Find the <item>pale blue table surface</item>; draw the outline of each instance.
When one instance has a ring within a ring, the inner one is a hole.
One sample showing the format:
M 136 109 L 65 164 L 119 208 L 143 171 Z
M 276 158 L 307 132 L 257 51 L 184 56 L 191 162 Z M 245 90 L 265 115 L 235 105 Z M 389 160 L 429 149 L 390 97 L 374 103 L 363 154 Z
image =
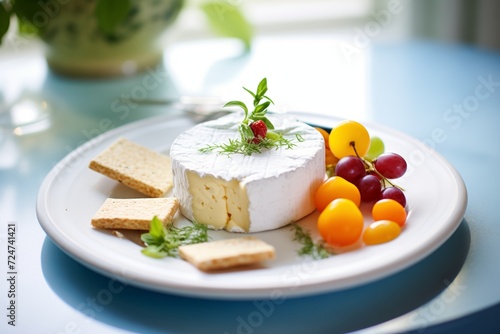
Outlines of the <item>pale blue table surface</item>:
M 2 58 L 0 65 L 0 98 L 16 94 L 25 87 L 50 101 L 52 108 L 52 126 L 45 131 L 16 138 L 5 131 L 0 136 L 0 222 L 3 227 L 10 222 L 17 223 L 18 283 L 16 327 L 8 326 L 6 318 L 7 284 L 3 277 L 0 281 L 0 333 L 329 333 L 358 331 L 362 333 L 380 333 L 413 331 L 421 333 L 468 332 L 481 327 L 483 332 L 500 332 L 500 296 L 500 223 L 496 211 L 499 199 L 500 178 L 495 174 L 500 165 L 500 53 L 461 45 L 449 45 L 423 41 L 392 43 L 374 43 L 348 61 L 341 52 L 337 41 L 325 36 L 304 36 L 290 37 L 271 36 L 257 39 L 251 54 L 239 55 L 239 46 L 232 41 L 180 42 L 166 50 L 164 67 L 131 77 L 104 81 L 67 79 L 48 72 L 41 54 L 21 52 Z M 123 94 L 133 94 L 147 74 L 160 84 L 147 92 L 148 97 L 173 97 L 183 94 L 217 95 L 232 96 L 240 94 L 241 86 L 267 76 L 275 99 L 283 102 L 282 108 L 373 121 L 406 133 L 435 147 L 458 171 L 466 183 L 469 199 L 465 217 L 456 232 L 436 251 L 420 262 L 398 273 L 374 282 L 342 291 L 286 300 L 271 308 L 263 301 L 222 301 L 181 297 L 125 286 L 105 304 L 94 303 L 99 291 L 107 289 L 110 279 L 94 272 L 68 257 L 46 236 L 36 220 L 35 203 L 39 186 L 50 169 L 65 155 L 92 136 L 99 134 L 99 122 L 106 117 L 116 126 L 169 111 L 164 109 L 138 107 L 121 120 L 112 100 Z M 6 227 L 1 228 L 1 268 L 6 273 Z M 433 134 L 438 128 L 446 139 L 437 141 Z

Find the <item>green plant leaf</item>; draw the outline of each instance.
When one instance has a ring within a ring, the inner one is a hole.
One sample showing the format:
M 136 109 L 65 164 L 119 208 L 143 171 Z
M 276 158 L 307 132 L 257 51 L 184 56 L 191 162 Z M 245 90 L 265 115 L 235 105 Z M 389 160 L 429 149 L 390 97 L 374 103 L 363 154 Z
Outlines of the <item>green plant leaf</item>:
M 40 29 L 38 28 L 29 21 L 23 18 L 18 21 L 18 27 L 19 33 L 23 35 L 25 37 L 38 37 L 42 34 L 41 33 Z
M 250 93 L 255 100 L 257 97 L 255 94 L 256 93 L 254 93 L 250 90 L 244 87 L 242 88 L 249 93 L 249 95 Z
M 269 97 L 264 95 L 263 98 L 267 99 L 269 101 L 273 104 L 274 104 L 273 100 L 269 98 Z
M 163 238 L 165 235 L 165 233 L 163 229 L 163 225 L 160 219 L 156 216 L 154 216 L 151 222 L 150 227 L 150 234 L 155 238 Z
M 1 2 L 0 5 L 0 44 L 1 44 L 3 37 L 7 32 L 9 28 L 10 24 L 10 15 L 7 10 L 4 6 L 5 2 Z
M 269 107 L 270 103 L 271 102 L 267 101 L 263 103 L 256 106 L 255 109 L 253 113 L 256 114 L 260 114 L 264 111 Z
M 245 114 L 245 118 L 247 118 L 248 113 L 248 109 L 246 105 L 240 101 L 229 101 L 231 102 L 227 102 L 223 107 L 233 106 L 237 106 L 242 108 L 243 109 Z
M 156 244 L 161 244 L 164 240 L 164 238 L 166 234 L 163 224 L 160 219 L 156 216 L 154 216 L 150 224 L 150 228 L 149 233 L 146 233 L 142 235 L 141 236 L 142 241 L 149 245 Z
M 266 117 L 265 116 L 262 120 L 266 125 L 266 127 L 270 130 L 274 130 L 274 126 L 270 120 Z
M 26 37 L 39 37 L 44 29 L 47 25 L 48 21 L 43 25 L 39 24 L 35 26 L 33 22 L 35 15 L 41 10 L 40 3 L 28 0 L 17 0 L 12 3 L 12 12 L 17 16 L 18 20 L 18 32 L 22 35 Z M 52 17 L 47 16 L 49 21 Z
M 35 16 L 41 12 L 41 8 L 39 3 L 28 0 L 18 0 L 14 1 L 10 1 L 12 5 L 11 12 L 17 16 L 17 28 L 19 33 L 25 37 L 40 37 L 43 31 L 53 16 L 47 15 L 44 17 L 47 21 L 42 24 L 38 23 L 36 26 L 33 22 Z
M 131 3 L 130 0 L 98 0 L 96 7 L 95 12 L 99 27 L 106 33 L 112 33 L 126 17 L 131 7 Z
M 244 87 L 242 88 L 254 97 L 254 110 L 248 115 L 246 106 L 243 102 L 237 101 L 230 101 L 224 106 L 231 105 L 241 106 L 245 111 L 245 117 L 238 125 L 238 131 L 240 135 L 240 139 L 229 139 L 227 143 L 223 143 L 209 144 L 199 149 L 200 152 L 206 153 L 216 151 L 219 153 L 228 155 L 234 153 L 240 153 L 246 155 L 250 155 L 254 153 L 261 153 L 261 149 L 267 149 L 283 147 L 290 149 L 296 145 L 291 140 L 287 139 L 281 134 L 275 133 L 271 131 L 267 131 L 266 137 L 262 140 L 258 142 L 253 141 L 255 136 L 249 124 L 250 121 L 262 120 L 265 124 L 268 130 L 274 130 L 274 125 L 266 116 L 267 109 L 270 104 L 274 103 L 271 99 L 264 95 L 267 90 L 267 80 L 264 78 L 259 84 L 257 90 L 257 94 Z M 262 98 L 269 100 L 259 105 Z
M 207 226 L 205 225 L 194 222 L 190 225 L 179 228 L 171 224 L 164 227 L 160 219 L 155 216 L 151 222 L 149 232 L 141 235 L 141 240 L 148 246 L 140 251 L 145 255 L 153 258 L 178 257 L 178 246 L 185 245 L 209 241 L 208 240 Z
M 265 78 L 263 78 L 260 82 L 257 88 L 257 96 L 262 98 L 267 91 L 267 79 Z
M 252 37 L 253 37 L 253 30 L 251 25 L 238 7 L 229 4 L 221 1 L 212 1 L 201 4 L 201 8 L 205 13 L 212 30 L 216 33 L 222 36 L 238 38 L 240 40 L 244 43 L 246 49 L 250 49 Z
M 168 256 L 168 253 L 164 251 L 163 250 L 163 245 L 150 245 L 140 251 L 145 255 L 153 258 L 157 258 L 159 259 Z

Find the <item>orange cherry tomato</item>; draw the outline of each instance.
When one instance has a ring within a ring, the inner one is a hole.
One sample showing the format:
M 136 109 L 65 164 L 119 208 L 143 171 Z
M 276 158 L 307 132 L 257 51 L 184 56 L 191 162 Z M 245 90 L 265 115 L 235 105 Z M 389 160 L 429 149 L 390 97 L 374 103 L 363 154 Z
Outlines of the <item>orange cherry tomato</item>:
M 349 199 L 354 202 L 356 206 L 360 205 L 361 198 L 360 193 L 356 186 L 343 178 L 337 176 L 333 176 L 326 180 L 318 189 L 315 194 L 314 201 L 316 209 L 320 212 L 324 210 L 329 203 L 336 199 L 341 198 L 345 198 Z
M 372 245 L 384 243 L 392 240 L 399 236 L 401 231 L 401 227 L 398 223 L 388 220 L 381 220 L 373 223 L 368 226 L 363 233 L 363 242 L 367 245 Z
M 339 198 L 331 202 L 321 213 L 318 218 L 317 225 L 319 232 L 325 242 L 333 246 L 341 247 L 350 245 L 358 241 L 362 233 L 364 224 L 363 221 L 363 216 L 357 205 L 349 199 Z
M 325 165 L 328 166 L 335 166 L 339 160 L 338 158 L 334 156 L 332 152 L 328 149 L 326 149 L 325 152 Z
M 325 144 L 325 146 L 328 150 L 329 148 L 329 133 L 325 130 L 321 128 L 317 127 L 314 128 L 323 136 L 323 137 Z
M 390 199 L 384 199 L 377 201 L 374 205 L 372 209 L 372 216 L 375 221 L 384 220 L 388 220 L 392 221 L 396 223 L 400 226 L 402 226 L 406 223 L 407 214 L 404 208 L 401 204 L 394 200 Z

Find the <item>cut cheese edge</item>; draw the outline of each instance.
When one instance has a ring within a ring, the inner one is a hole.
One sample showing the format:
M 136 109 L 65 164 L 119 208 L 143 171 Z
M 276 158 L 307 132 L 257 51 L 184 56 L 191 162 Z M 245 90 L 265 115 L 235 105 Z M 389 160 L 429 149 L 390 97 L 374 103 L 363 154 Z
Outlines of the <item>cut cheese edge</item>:
M 174 196 L 180 200 L 180 212 L 187 218 L 215 229 L 223 229 L 233 232 L 257 232 L 278 228 L 303 218 L 315 209 L 313 201 L 314 193 L 325 178 L 325 158 L 323 137 L 317 130 L 289 116 L 281 115 L 268 115 L 278 131 L 283 133 L 286 138 L 293 141 L 295 146 L 289 149 L 282 147 L 247 156 L 240 154 L 223 155 L 216 152 L 203 153 L 199 150 L 209 144 L 222 143 L 238 138 L 237 124 L 242 118 L 241 114 L 227 116 L 217 120 L 200 124 L 182 133 L 173 143 L 170 152 L 172 163 L 174 186 Z M 299 141 L 295 135 L 299 135 L 304 139 Z
M 249 205 L 245 190 L 241 183 L 236 180 L 227 181 L 223 179 L 216 178 L 210 175 L 202 177 L 197 173 L 192 171 L 187 171 L 187 177 L 189 185 L 188 191 L 192 196 L 192 205 L 193 219 L 198 222 L 202 222 L 214 229 L 222 229 L 233 230 L 242 229 L 245 231 L 249 230 L 250 224 L 249 218 L 247 213 Z

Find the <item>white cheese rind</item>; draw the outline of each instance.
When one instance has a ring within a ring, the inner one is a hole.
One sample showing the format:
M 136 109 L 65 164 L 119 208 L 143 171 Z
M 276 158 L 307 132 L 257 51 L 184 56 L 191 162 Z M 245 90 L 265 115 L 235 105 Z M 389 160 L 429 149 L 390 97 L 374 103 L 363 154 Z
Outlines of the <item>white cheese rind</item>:
M 193 221 L 193 195 L 189 190 L 190 185 L 188 175 L 195 173 L 202 179 L 206 176 L 220 180 L 218 187 L 225 181 L 231 181 L 236 191 L 246 193 L 248 200 L 249 227 L 237 222 L 232 223 L 222 222 L 207 225 L 212 228 L 223 228 L 232 232 L 256 232 L 275 229 L 301 219 L 315 209 L 313 199 L 316 190 L 324 179 L 325 173 L 325 157 L 323 137 L 317 130 L 289 116 L 277 114 L 268 115 L 270 119 L 276 127 L 275 131 L 283 133 L 286 138 L 292 140 L 296 146 L 290 149 L 284 148 L 265 150 L 261 153 L 248 156 L 240 154 L 225 155 L 216 152 L 202 153 L 198 150 L 210 144 L 225 143 L 230 139 L 238 139 L 237 123 L 243 118 L 240 113 L 197 125 L 178 136 L 171 147 L 170 154 L 172 161 L 174 188 L 174 196 L 180 200 L 180 211 L 187 218 Z M 220 193 L 216 199 L 223 199 L 225 195 L 230 201 L 234 195 Z M 295 135 L 300 135 L 304 141 L 298 141 Z M 236 203 L 241 199 L 235 198 Z

